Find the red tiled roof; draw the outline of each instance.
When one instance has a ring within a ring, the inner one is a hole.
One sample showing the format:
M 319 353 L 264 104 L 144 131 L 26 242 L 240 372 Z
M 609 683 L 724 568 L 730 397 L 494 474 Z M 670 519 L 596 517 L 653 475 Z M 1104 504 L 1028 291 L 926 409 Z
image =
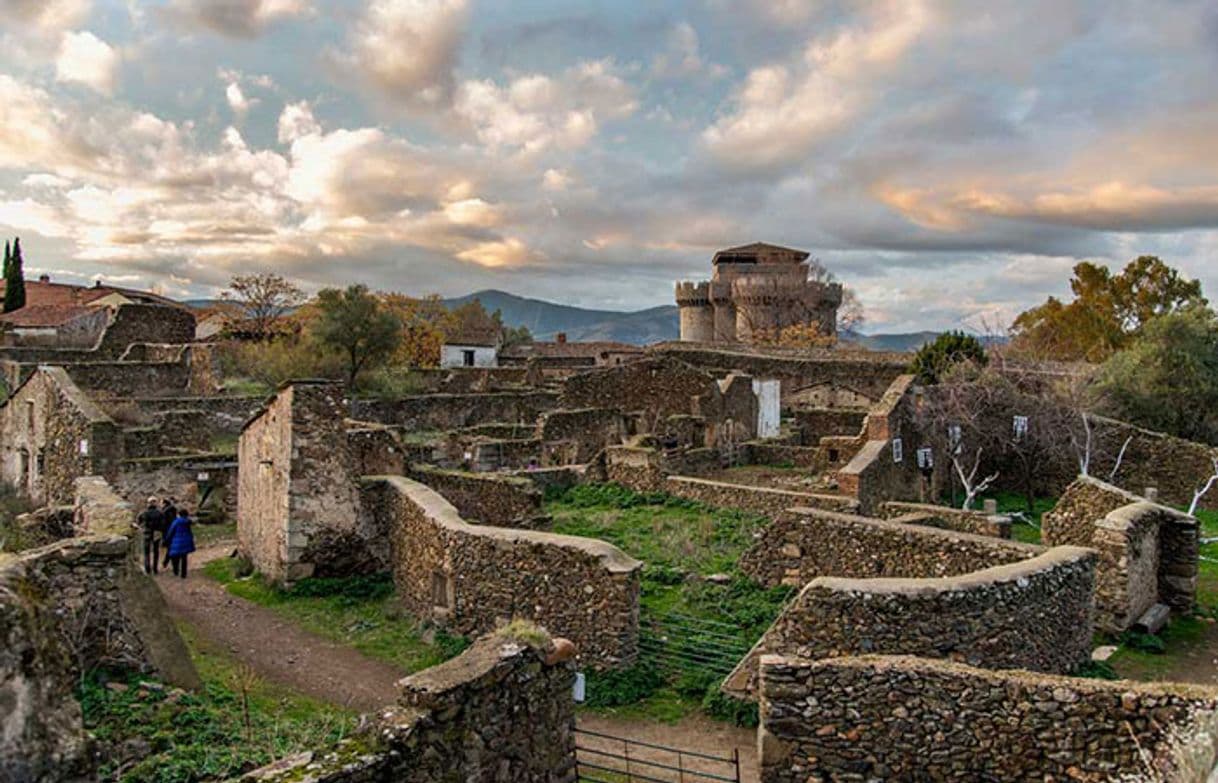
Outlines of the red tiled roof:
M 78 318 L 96 312 L 95 308 L 84 305 L 59 304 L 49 305 L 28 305 L 12 312 L 0 315 L 0 322 L 7 326 L 21 328 L 56 327 L 69 323 Z
M 154 293 L 110 286 L 83 286 L 63 283 L 45 282 L 37 280 L 25 280 L 26 307 L 40 306 L 87 305 L 112 294 L 118 294 L 136 301 L 182 307 L 183 305 Z M 0 280 L 0 296 L 5 288 L 5 281 Z

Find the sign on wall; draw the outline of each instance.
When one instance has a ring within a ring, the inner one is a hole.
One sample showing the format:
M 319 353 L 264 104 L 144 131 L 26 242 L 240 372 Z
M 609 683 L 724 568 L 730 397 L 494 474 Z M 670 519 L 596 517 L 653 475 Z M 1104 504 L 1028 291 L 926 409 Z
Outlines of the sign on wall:
M 1013 429 L 1014 435 L 1017 440 L 1024 438 L 1028 434 L 1029 424 L 1029 416 L 1017 415 L 1013 417 Z
M 894 462 L 899 463 L 903 461 L 903 444 L 901 438 L 894 438 L 892 441 L 892 453 Z

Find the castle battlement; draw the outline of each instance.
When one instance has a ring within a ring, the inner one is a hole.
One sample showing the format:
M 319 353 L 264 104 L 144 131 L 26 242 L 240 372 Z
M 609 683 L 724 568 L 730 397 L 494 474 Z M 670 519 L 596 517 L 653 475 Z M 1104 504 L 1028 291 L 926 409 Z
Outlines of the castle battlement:
M 710 306 L 711 302 L 709 281 L 681 281 L 676 283 L 675 290 L 675 299 L 677 304 L 682 307 L 693 306 Z

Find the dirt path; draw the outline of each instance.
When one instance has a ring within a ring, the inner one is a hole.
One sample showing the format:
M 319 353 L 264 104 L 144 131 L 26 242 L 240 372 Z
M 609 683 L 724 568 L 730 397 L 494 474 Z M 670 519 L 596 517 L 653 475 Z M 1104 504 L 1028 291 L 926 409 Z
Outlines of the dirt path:
M 174 616 L 189 623 L 202 636 L 257 672 L 266 679 L 322 701 L 366 712 L 374 712 L 391 701 L 398 680 L 405 676 L 397 667 L 368 657 L 349 647 L 311 634 L 274 612 L 228 593 L 223 586 L 203 575 L 200 569 L 208 561 L 226 556 L 232 551 L 232 543 L 209 546 L 200 550 L 190 564 L 193 573 L 184 581 L 162 571 L 157 581 Z
M 190 624 L 204 639 L 226 651 L 266 679 L 322 701 L 366 712 L 375 712 L 392 701 L 404 672 L 393 665 L 368 657 L 351 648 L 312 634 L 272 611 L 226 592 L 223 586 L 200 573 L 204 563 L 229 555 L 233 542 L 219 542 L 200 549 L 192 559 L 189 579 L 182 581 L 163 571 L 157 581 L 174 617 Z M 579 728 L 643 742 L 693 750 L 710 755 L 730 757 L 734 748 L 740 752 L 742 781 L 757 781 L 755 730 L 732 727 L 697 715 L 673 724 L 645 721 L 628 721 L 584 712 L 578 718 Z M 725 764 L 684 757 L 685 768 L 721 775 L 730 774 Z M 631 751 L 638 760 L 677 765 L 672 754 L 632 746 Z M 622 744 L 585 735 L 578 743 L 586 747 L 617 751 Z M 659 780 L 668 780 L 667 773 L 643 765 L 639 768 Z M 703 781 L 686 774 L 685 781 Z

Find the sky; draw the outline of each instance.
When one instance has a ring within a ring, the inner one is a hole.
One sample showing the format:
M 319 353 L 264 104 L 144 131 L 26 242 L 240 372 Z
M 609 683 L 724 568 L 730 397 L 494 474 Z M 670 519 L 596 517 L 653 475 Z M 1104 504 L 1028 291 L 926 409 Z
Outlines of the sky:
M 457 295 L 488 287 L 591 308 L 632 309 L 671 303 L 674 280 L 706 278 L 714 249 L 761 240 L 808 250 L 860 296 L 871 331 L 1003 327 L 1022 309 L 1068 290 L 1069 269 L 1084 258 L 1119 267 L 1140 254 L 1158 255 L 1218 296 L 1218 4 L 1210 0 L 1010 0 L 584 0 L 0 0 L 0 236 L 21 236 L 28 275 L 152 288 L 172 296 L 213 296 L 235 275 L 271 270 L 311 290 L 357 282 L 379 290 Z

